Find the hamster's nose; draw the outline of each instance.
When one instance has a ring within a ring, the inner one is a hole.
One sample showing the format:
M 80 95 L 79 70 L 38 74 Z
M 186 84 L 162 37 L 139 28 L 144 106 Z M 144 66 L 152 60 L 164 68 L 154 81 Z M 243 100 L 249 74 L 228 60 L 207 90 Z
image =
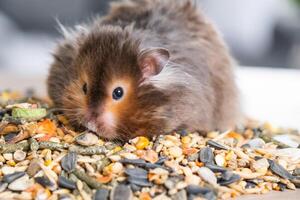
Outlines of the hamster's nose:
M 86 114 L 85 119 L 86 117 L 86 121 L 94 121 L 98 118 L 99 114 L 96 109 L 89 109 L 87 113 Z

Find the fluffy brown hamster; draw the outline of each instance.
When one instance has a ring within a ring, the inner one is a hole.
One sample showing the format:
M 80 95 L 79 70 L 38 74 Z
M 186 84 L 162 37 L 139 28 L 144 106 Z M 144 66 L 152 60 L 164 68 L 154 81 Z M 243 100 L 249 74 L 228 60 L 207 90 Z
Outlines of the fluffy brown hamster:
M 212 25 L 190 0 L 131 0 L 112 4 L 108 15 L 95 19 L 91 23 L 78 26 L 71 30 L 62 27 L 65 39 L 59 43 L 55 53 L 48 80 L 48 92 L 56 107 L 64 112 L 73 123 L 82 125 L 101 136 L 108 139 L 118 139 L 125 140 L 140 135 L 150 136 L 170 132 L 174 130 L 183 129 L 190 131 L 204 131 L 218 129 L 226 129 L 235 125 L 239 111 L 238 97 L 233 70 L 233 62 L 221 38 Z

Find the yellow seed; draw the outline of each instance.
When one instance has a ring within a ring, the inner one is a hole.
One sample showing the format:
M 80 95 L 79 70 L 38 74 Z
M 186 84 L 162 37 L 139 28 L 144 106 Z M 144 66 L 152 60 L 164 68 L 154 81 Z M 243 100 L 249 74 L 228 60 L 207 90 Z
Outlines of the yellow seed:
M 138 150 L 142 150 L 143 149 L 149 145 L 149 141 L 148 138 L 144 137 L 139 137 L 137 144 L 136 142 L 136 147 Z
M 11 160 L 10 160 L 6 162 L 8 163 L 7 164 L 13 167 L 16 165 L 15 161 Z
M 234 154 L 234 153 L 231 149 L 228 154 L 225 156 L 225 160 L 227 160 L 227 161 L 232 159 L 232 158 Z
M 102 146 L 103 146 L 105 142 L 101 139 L 99 139 L 98 142 L 99 145 Z
M 187 144 L 190 143 L 191 139 L 191 138 L 187 136 L 183 136 L 185 137 L 182 137 L 181 141 L 183 144 Z
M 64 141 L 68 143 L 72 143 L 74 140 L 73 136 L 69 135 L 65 135 L 63 139 Z
M 62 115 L 59 115 L 57 116 L 59 121 L 65 125 L 68 125 L 69 123 L 69 122 L 66 117 Z
M 112 163 L 110 164 L 103 169 L 103 173 L 106 174 L 111 174 L 113 167 L 114 164 Z
M 57 130 L 57 135 L 61 138 L 63 138 L 65 135 L 63 131 L 59 128 L 57 128 L 56 132 Z
M 117 146 L 113 149 L 113 153 L 116 153 L 122 150 L 122 147 L 118 146 Z
M 5 160 L 3 156 L 1 154 L 0 156 L 0 162 L 5 162 Z
M 50 197 L 51 195 L 51 193 L 49 189 L 45 189 L 45 193 L 47 197 Z
M 52 162 L 52 160 L 45 160 L 44 164 L 45 166 L 49 166 Z

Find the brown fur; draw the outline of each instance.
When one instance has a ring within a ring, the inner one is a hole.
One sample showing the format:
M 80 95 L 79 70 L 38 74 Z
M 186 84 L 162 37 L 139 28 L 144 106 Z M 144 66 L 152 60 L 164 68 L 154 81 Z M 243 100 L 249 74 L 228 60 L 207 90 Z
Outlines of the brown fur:
M 112 129 L 108 129 L 102 124 L 97 124 L 97 131 L 101 136 L 111 139 L 117 138 L 125 140 L 138 135 L 151 135 L 164 133 L 181 128 L 185 128 L 191 131 L 199 130 L 228 129 L 236 124 L 239 112 L 238 96 L 233 73 L 233 62 L 223 42 L 213 26 L 196 8 L 189 0 L 144 0 L 140 1 L 132 0 L 119 3 L 114 3 L 108 15 L 96 20 L 71 34 L 58 47 L 48 80 L 48 88 L 49 94 L 57 107 L 62 109 L 74 123 L 85 125 L 90 118 L 96 117 L 106 110 L 111 110 L 116 118 L 116 126 Z M 142 50 L 151 48 L 156 47 L 167 49 L 170 53 L 170 61 L 158 74 L 144 80 L 142 70 L 139 61 Z M 116 105 L 112 103 L 110 85 L 124 79 L 129 88 L 124 99 Z M 81 88 L 85 82 L 88 86 L 88 94 L 85 96 Z

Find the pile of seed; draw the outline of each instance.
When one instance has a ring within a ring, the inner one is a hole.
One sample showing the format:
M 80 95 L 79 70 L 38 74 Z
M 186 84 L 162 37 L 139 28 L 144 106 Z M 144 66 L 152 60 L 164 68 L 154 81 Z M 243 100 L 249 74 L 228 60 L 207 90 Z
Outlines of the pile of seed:
M 11 92 L 1 92 L 0 100 L 0 199 L 36 199 L 65 200 L 69 199 L 126 200 L 132 199 L 149 200 L 158 200 L 173 199 L 177 200 L 196 199 L 225 199 L 232 198 L 245 194 L 262 194 L 273 190 L 282 191 L 300 187 L 300 165 L 299 132 L 292 130 L 286 130 L 275 128 L 268 124 L 249 123 L 246 127 L 240 127 L 233 131 L 219 132 L 215 131 L 209 132 L 204 136 L 198 133 L 191 133 L 184 131 L 152 138 L 140 137 L 135 138 L 124 144 L 118 144 L 104 141 L 94 134 L 88 131 L 79 132 L 72 128 L 67 119 L 61 114 L 53 112 L 44 101 L 32 98 L 23 98 Z M 287 137 L 291 140 L 279 140 Z

